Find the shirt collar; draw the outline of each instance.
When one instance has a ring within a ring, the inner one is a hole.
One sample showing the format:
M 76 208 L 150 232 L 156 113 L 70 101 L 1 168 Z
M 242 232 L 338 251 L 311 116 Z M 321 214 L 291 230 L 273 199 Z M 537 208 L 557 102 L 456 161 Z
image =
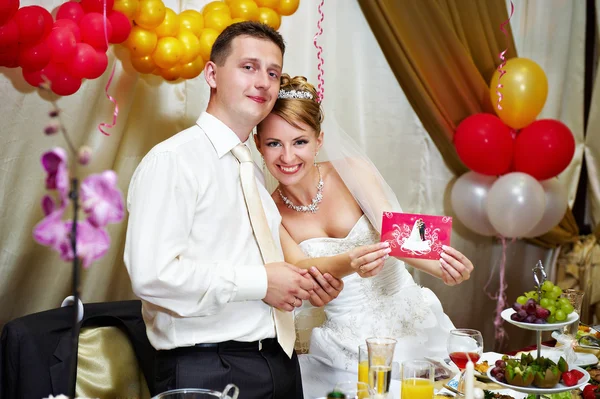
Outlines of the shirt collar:
M 212 144 L 219 158 L 231 151 L 234 147 L 241 143 L 240 139 L 232 130 L 216 117 L 204 111 L 200 116 L 196 123 L 204 132 Z

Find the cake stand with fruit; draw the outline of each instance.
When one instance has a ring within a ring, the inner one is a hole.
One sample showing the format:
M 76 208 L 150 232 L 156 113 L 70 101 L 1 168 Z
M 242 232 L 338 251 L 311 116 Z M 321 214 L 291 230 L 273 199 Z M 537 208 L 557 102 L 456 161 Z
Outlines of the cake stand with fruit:
M 573 390 L 583 386 L 589 381 L 590 375 L 582 368 L 568 365 L 562 356 L 557 363 L 541 356 L 542 331 L 554 331 L 577 321 L 579 317 L 568 300 L 560 297 L 562 290 L 546 279 L 545 272 L 540 260 L 533 270 L 537 291 L 530 291 L 519 297 L 513 307 L 505 310 L 501 313 L 501 317 L 506 321 L 520 328 L 536 331 L 537 355 L 535 359 L 530 353 L 522 354 L 520 359 L 506 356 L 496 362 L 495 367 L 488 369 L 488 376 L 493 382 L 516 391 L 533 394 L 539 399 L 544 394 L 553 394 Z

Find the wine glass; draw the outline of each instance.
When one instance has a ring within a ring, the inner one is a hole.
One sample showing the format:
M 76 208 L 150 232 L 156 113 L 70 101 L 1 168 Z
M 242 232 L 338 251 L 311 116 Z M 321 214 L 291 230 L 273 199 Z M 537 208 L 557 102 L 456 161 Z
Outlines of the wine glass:
M 474 364 L 479 360 L 483 351 L 483 338 L 480 331 L 471 329 L 455 329 L 450 331 L 450 335 L 447 342 L 447 349 L 451 360 L 454 362 L 461 372 L 460 380 L 459 381 L 458 390 L 462 392 L 464 374 L 469 358 Z

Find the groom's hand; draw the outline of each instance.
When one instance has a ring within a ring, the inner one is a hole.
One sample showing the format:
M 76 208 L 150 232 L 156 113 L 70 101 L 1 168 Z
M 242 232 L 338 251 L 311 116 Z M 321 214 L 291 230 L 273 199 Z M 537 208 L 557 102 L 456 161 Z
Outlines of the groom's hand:
M 268 304 L 281 310 L 288 311 L 293 311 L 295 307 L 300 307 L 302 304 L 302 300 L 306 300 L 310 298 L 315 286 L 311 278 L 306 271 L 285 262 L 270 263 L 265 265 L 268 283 L 267 293 L 263 301 Z
M 337 297 L 342 290 L 344 285 L 342 280 L 334 277 L 328 273 L 324 275 L 314 266 L 309 269 L 309 274 L 313 277 L 316 284 L 314 291 L 309 300 L 313 306 L 320 307 L 325 305 Z

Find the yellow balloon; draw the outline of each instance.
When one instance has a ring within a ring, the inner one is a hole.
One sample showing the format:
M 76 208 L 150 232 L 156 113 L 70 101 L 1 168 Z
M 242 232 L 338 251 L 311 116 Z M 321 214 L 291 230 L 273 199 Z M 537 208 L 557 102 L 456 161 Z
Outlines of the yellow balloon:
M 183 30 L 177 35 L 177 39 L 182 43 L 184 50 L 180 63 L 185 64 L 190 63 L 198 57 L 200 53 L 200 41 L 197 36 L 192 33 L 192 32 L 187 30 Z
M 168 69 L 179 63 L 182 57 L 184 50 L 184 46 L 178 39 L 171 37 L 165 37 L 160 39 L 159 39 L 155 50 L 152 57 L 157 66 L 163 69 Z
M 213 1 L 207 4 L 206 4 L 202 10 L 202 14 L 206 15 L 208 13 L 212 11 L 224 11 L 228 13 L 229 15 L 229 7 L 225 2 L 221 1 Z
M 197 36 L 199 36 L 201 32 L 204 27 L 204 19 L 201 13 L 197 11 L 193 10 L 185 10 L 179 14 L 180 26 L 181 31 L 185 29 L 189 30 Z
M 205 63 L 201 56 L 197 58 L 191 62 L 181 65 L 180 77 L 184 79 L 192 79 L 196 77 L 201 74 L 204 68 Z
M 296 12 L 299 6 L 299 0 L 280 0 L 278 7 L 276 9 L 280 15 L 285 16 L 289 16 Z
M 131 57 L 131 63 L 135 70 L 141 73 L 146 74 L 152 73 L 156 67 L 156 65 L 154 61 L 150 55 L 142 57 Z
M 170 68 L 163 68 L 159 69 L 159 75 L 163 77 L 166 80 L 170 81 L 174 81 L 180 78 L 180 76 L 182 68 L 180 64 L 177 64 Z
M 158 40 L 157 36 L 155 32 L 146 30 L 138 26 L 133 26 L 129 35 L 125 43 L 125 45 L 130 51 L 133 57 L 141 57 L 149 55 L 153 52 L 156 46 Z
M 136 14 L 139 7 L 139 0 L 116 0 L 114 3 L 113 10 L 118 11 L 122 13 L 127 16 L 131 21 Z
M 233 18 L 231 24 L 233 24 L 241 22 L 245 22 L 246 20 L 242 18 Z
M 277 8 L 279 5 L 279 0 L 255 0 L 258 7 L 267 7 L 273 9 L 277 9 Z
M 166 8 L 165 17 L 163 21 L 155 30 L 159 38 L 164 37 L 170 36 L 172 37 L 176 36 L 179 31 L 179 17 L 171 8 Z
M 235 19 L 236 18 L 240 18 L 244 20 L 250 21 L 254 21 L 258 20 L 258 7 L 254 0 L 234 0 L 229 3 L 231 17 Z
M 547 97 L 548 85 L 547 78 L 542 68 L 532 60 L 525 58 L 511 58 L 502 69 L 506 72 L 501 78 L 500 73 L 497 69 L 490 82 L 490 97 L 495 111 L 505 124 L 514 129 L 520 129 L 532 123 L 543 109 Z M 502 96 L 500 102 L 497 90 Z M 503 87 L 498 88 L 499 82 Z
M 200 54 L 203 59 L 208 61 L 210 59 L 210 55 L 212 47 L 219 34 L 220 33 L 213 29 L 206 28 L 203 29 L 199 38 L 200 44 Z
M 211 11 L 204 15 L 204 24 L 205 28 L 213 29 L 219 32 L 221 32 L 228 26 L 233 22 L 229 13 L 223 10 L 218 10 L 216 11 Z
M 281 21 L 280 15 L 277 12 L 270 8 L 265 7 L 261 7 L 258 11 L 259 11 L 258 21 L 270 26 L 276 30 L 280 27 Z
M 141 27 L 149 30 L 154 29 L 160 25 L 163 21 L 165 17 L 166 13 L 166 8 L 161 0 L 141 0 L 140 5 L 136 14 L 134 18 L 135 23 Z

